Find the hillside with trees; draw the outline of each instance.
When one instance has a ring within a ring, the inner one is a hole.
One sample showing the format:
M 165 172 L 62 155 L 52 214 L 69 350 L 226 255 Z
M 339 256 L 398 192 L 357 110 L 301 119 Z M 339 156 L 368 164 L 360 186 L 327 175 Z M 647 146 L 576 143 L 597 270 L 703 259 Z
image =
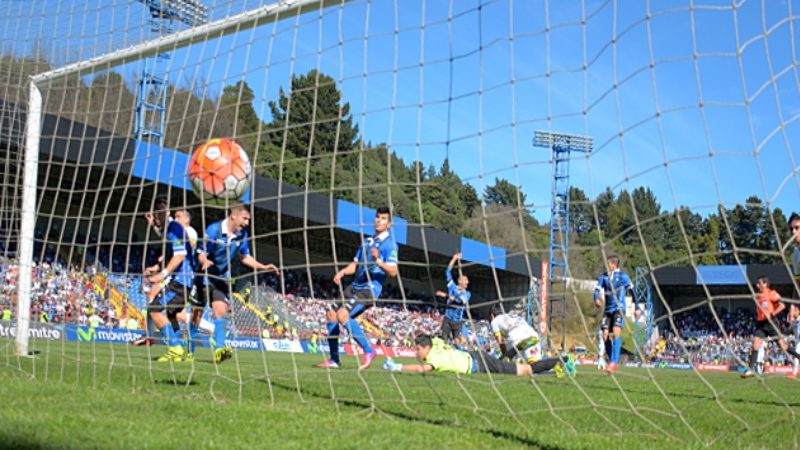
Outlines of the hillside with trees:
M 251 155 L 257 173 L 314 192 L 370 206 L 392 204 L 395 214 L 414 222 L 504 247 L 511 253 L 526 253 L 536 258 L 548 258 L 549 227 L 536 221 L 522 188 L 498 177 L 480 193 L 453 171 L 446 159 L 440 167 L 426 166 L 420 161 L 404 161 L 384 143 L 366 143 L 352 117 L 350 106 L 332 77 L 316 71 L 293 77 L 274 99 L 268 101 L 270 118 L 260 118 L 254 105 L 257 96 L 245 80 L 223 88 L 217 99 L 204 97 L 202 89 L 170 87 L 165 146 L 187 152 L 209 137 L 230 136 L 240 142 Z M 774 263 L 781 260 L 777 252 L 779 235 L 782 241 L 790 236 L 784 212 L 777 208 L 769 210 L 760 198 L 752 196 L 732 208 L 724 208 L 704 217 L 688 208 L 666 211 L 651 190 L 645 187 L 616 191 L 608 189 L 590 199 L 582 189 L 574 187 L 570 190 L 571 214 L 571 271 L 575 277 L 593 277 L 602 267 L 602 250 L 621 254 L 629 268 L 687 264 Z M 93 125 L 120 135 L 132 135 L 136 94 L 120 74 L 110 72 L 93 77 L 88 85 L 83 77 L 69 77 L 48 86 L 45 92 L 45 112 Z M 7 87 L 5 101 L 26 104 L 28 76 L 49 69 L 47 62 L 4 56 L 0 58 L 0 73 Z

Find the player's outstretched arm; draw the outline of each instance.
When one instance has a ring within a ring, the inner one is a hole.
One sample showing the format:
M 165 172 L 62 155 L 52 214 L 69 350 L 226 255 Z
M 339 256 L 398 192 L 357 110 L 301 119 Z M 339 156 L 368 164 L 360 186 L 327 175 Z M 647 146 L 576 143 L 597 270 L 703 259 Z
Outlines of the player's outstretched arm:
M 387 358 L 383 365 L 383 369 L 393 372 L 421 373 L 428 372 L 434 370 L 432 366 L 428 364 L 403 364 L 397 363 L 391 358 Z
M 273 264 L 264 264 L 257 261 L 256 259 L 249 255 L 245 255 L 241 259 L 242 264 L 254 270 L 261 271 L 272 272 L 280 274 L 280 269 Z
M 145 219 L 147 222 L 149 227 L 151 227 L 156 235 L 161 238 L 161 229 L 156 223 L 154 219 L 154 216 L 152 212 L 146 212 L 144 215 Z
M 460 261 L 462 258 L 462 253 L 458 252 L 453 255 L 447 267 L 451 269 L 455 266 L 456 262 Z
M 446 284 L 451 295 L 456 286 L 456 284 L 453 278 L 452 274 L 452 270 L 456 263 L 456 262 L 461 260 L 462 254 L 463 253 L 459 252 L 454 254 L 449 263 L 445 271 Z

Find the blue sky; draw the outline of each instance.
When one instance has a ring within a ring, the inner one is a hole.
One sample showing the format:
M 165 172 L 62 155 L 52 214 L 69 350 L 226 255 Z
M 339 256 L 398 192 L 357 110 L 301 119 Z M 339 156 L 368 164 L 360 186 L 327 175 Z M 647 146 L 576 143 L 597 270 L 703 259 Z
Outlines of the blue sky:
M 275 98 L 279 88 L 288 86 L 290 75 L 317 68 L 337 80 L 364 137 L 374 143 L 385 142 L 408 162 L 418 159 L 438 167 L 448 155 L 455 171 L 480 191 L 500 176 L 522 186 L 537 218 L 547 220 L 551 194 L 549 151 L 531 146 L 534 130 L 548 130 L 593 136 L 596 150 L 588 157 L 577 155 L 571 166 L 572 183 L 594 197 L 608 185 L 615 190 L 651 186 L 665 210 L 685 205 L 705 215 L 719 204 L 732 205 L 754 194 L 786 210 L 800 210 L 799 138 L 800 80 L 796 67 L 800 31 L 789 15 L 800 10 L 800 2 L 746 1 L 732 9 L 730 1 L 598 1 L 358 0 L 350 4 L 245 31 L 174 52 L 169 78 L 181 85 L 206 86 L 206 96 L 216 97 L 224 86 L 246 79 L 257 95 L 256 109 L 268 120 L 267 101 Z M 9 2 L 0 9 L 0 35 L 13 52 L 24 53 L 37 44 L 57 65 L 146 40 L 145 9 L 135 2 Z M 207 2 L 214 18 L 230 15 L 261 2 Z M 132 64 L 116 69 L 133 80 L 140 66 Z M 41 42 L 54 35 L 60 37 L 53 45 Z

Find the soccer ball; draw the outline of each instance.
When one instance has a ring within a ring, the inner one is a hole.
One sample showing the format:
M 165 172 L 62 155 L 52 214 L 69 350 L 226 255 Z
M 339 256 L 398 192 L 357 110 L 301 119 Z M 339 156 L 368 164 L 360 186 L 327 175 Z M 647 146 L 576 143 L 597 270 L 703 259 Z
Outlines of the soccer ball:
M 230 139 L 212 139 L 198 147 L 193 153 L 189 165 L 189 179 L 193 189 L 198 197 L 205 202 L 223 206 L 239 199 L 245 194 L 249 186 L 252 168 L 247 154 L 240 145 Z

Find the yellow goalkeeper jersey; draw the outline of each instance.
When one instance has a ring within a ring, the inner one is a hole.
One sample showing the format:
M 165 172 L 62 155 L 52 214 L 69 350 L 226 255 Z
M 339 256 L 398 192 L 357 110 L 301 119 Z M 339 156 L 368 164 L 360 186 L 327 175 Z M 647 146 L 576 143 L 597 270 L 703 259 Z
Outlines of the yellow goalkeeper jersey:
M 468 353 L 451 347 L 442 340 L 434 337 L 430 351 L 423 362 L 432 366 L 435 371 L 467 374 L 473 372 L 473 365 L 472 356 Z

